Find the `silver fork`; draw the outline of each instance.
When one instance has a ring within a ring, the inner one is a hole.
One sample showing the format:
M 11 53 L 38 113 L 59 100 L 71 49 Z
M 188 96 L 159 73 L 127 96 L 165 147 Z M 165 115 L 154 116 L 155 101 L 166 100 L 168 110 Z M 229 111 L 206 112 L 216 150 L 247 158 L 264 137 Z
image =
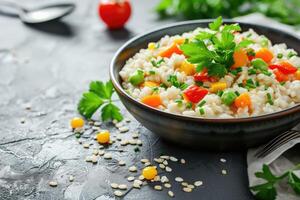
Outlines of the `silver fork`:
M 300 138 L 300 132 L 295 130 L 290 130 L 283 133 L 276 137 L 266 144 L 259 149 L 258 148 L 257 152 L 253 155 L 258 158 L 262 158 L 266 156 L 274 151 L 283 145 L 295 139 Z

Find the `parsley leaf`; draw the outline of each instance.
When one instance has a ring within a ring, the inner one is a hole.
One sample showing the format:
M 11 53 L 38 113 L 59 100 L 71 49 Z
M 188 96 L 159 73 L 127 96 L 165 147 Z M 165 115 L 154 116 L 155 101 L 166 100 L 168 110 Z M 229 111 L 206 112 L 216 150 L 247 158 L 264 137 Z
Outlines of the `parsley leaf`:
M 239 24 L 228 24 L 230 25 L 226 25 L 223 27 L 223 31 L 231 32 L 240 31 L 241 31 L 241 26 L 240 28 Z
M 277 196 L 276 185 L 277 184 L 279 184 L 279 181 L 285 180 L 286 177 L 288 177 L 288 183 L 292 188 L 294 191 L 296 195 L 300 195 L 300 178 L 293 173 L 293 170 L 297 170 L 298 166 L 297 165 L 295 169 L 287 170 L 289 171 L 285 172 L 280 176 L 275 176 L 271 171 L 269 167 L 269 166 L 264 164 L 262 170 L 263 171 L 256 172 L 255 175 L 257 178 L 261 178 L 267 182 L 261 184 L 250 187 L 250 188 L 254 193 L 255 191 L 255 197 L 260 200 L 275 200 Z
M 300 195 L 300 179 L 297 175 L 292 172 L 290 172 L 288 176 L 288 183 L 293 189 L 296 194 Z
M 84 93 L 80 101 L 79 100 L 78 109 L 79 113 L 89 119 L 103 103 L 103 100 L 96 94 L 92 92 L 87 92 L 85 93 Z
M 77 108 L 80 114 L 84 116 L 85 118 L 90 119 L 97 110 L 103 105 L 104 105 L 102 109 L 101 108 L 102 113 L 101 116 L 103 121 L 105 121 L 109 119 L 115 119 L 119 121 L 121 121 L 123 118 L 120 112 L 120 109 L 112 103 L 112 99 L 111 99 L 113 92 L 114 94 L 114 89 L 111 81 L 104 83 L 100 81 L 92 81 L 89 86 L 89 92 L 87 92 L 83 93 L 82 97 L 79 102 Z
M 241 41 L 236 47 L 236 49 L 239 49 L 244 48 L 250 46 L 248 45 L 255 43 L 253 41 L 248 39 L 245 39 Z
M 199 32 L 198 36 L 197 34 L 195 38 L 198 40 L 203 40 L 210 39 L 215 35 L 213 34 L 208 32 L 202 31 L 200 32 Z
M 209 27 L 210 29 L 215 31 L 219 30 L 219 29 L 223 22 L 223 20 L 221 16 L 218 17 L 218 18 L 211 23 L 209 23 Z
M 114 91 L 113 86 L 111 81 L 108 81 L 105 85 L 103 82 L 99 81 L 92 81 L 90 84 L 90 92 L 92 92 L 96 94 L 100 97 L 104 99 L 110 99 Z
M 223 29 L 220 29 L 222 22 L 222 17 L 219 17 L 213 22 L 209 24 L 210 29 L 218 32 L 214 33 L 210 33 L 203 31 L 198 34 L 195 38 L 195 40 L 190 41 L 181 45 L 180 47 L 181 49 L 187 57 L 187 60 L 192 63 L 197 65 L 196 71 L 199 72 L 206 68 L 209 76 L 224 77 L 227 72 L 234 63 L 233 56 L 236 46 L 232 32 L 242 30 L 238 24 L 232 24 L 223 26 Z M 203 40 L 209 40 L 206 45 Z M 245 42 L 240 45 L 246 45 Z M 212 47 L 208 45 L 212 45 Z
M 120 112 L 120 109 L 118 107 L 111 103 L 109 103 L 103 107 L 101 111 L 102 111 L 102 112 L 101 116 L 103 121 L 105 121 L 111 119 L 115 119 L 119 121 L 121 121 L 123 118 Z

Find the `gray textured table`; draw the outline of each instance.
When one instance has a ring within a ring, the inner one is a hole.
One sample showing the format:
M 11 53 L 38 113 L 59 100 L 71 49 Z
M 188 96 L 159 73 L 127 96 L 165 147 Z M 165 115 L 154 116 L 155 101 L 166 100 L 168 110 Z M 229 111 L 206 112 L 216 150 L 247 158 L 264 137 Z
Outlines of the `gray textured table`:
M 76 104 L 83 90 L 87 89 L 89 81 L 99 79 L 104 80 L 108 78 L 108 66 L 115 51 L 127 40 L 133 36 L 155 27 L 169 23 L 171 21 L 158 21 L 153 9 L 157 1 L 147 1 L 133 0 L 133 15 L 126 29 L 112 32 L 105 29 L 104 25 L 100 23 L 97 15 L 96 8 L 98 1 L 77 1 L 77 10 L 61 22 L 36 26 L 25 26 L 15 18 L 0 16 L 0 145 L 0 199 L 96 199 L 114 199 L 108 182 L 123 178 L 126 173 L 111 161 L 100 160 L 96 166 L 84 161 L 88 151 L 82 148 L 78 143 L 69 128 L 69 119 L 76 115 Z M 174 184 L 175 199 L 238 200 L 244 200 L 253 199 L 248 189 L 245 152 L 235 153 L 215 153 L 176 147 L 161 140 L 134 121 L 130 126 L 140 130 L 144 144 L 140 153 L 136 153 L 131 149 L 123 153 L 116 154 L 116 158 L 121 158 L 129 162 L 135 162 L 143 157 L 152 158 L 162 153 L 169 154 L 185 158 L 187 163 L 184 167 L 175 165 L 170 177 L 181 176 L 190 181 L 201 179 L 205 184 L 191 193 L 185 193 L 181 191 L 178 185 Z M 168 199 L 166 190 L 160 192 L 152 190 L 148 185 L 139 190 L 131 190 L 124 199 Z M 56 188 L 49 187 L 48 181 L 53 179 L 57 180 L 59 184 Z M 227 169 L 228 175 L 221 175 L 221 169 Z M 72 183 L 68 181 L 70 174 L 76 178 Z M 221 163 L 219 158 L 226 158 L 227 163 Z M 33 1 L 26 0 L 25 4 L 32 5 Z M 30 105 L 31 110 L 25 109 Z

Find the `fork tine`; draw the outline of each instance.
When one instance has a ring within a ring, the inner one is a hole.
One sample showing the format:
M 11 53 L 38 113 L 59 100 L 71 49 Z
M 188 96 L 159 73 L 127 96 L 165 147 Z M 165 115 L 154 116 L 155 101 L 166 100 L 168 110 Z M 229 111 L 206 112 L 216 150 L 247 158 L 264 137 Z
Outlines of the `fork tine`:
M 258 157 L 259 154 L 265 150 L 263 149 L 267 149 L 267 148 L 275 143 L 279 142 L 280 141 L 285 137 L 293 133 L 294 132 L 296 131 L 293 130 L 289 130 L 277 136 L 273 139 L 263 146 L 256 152 L 254 156 Z
M 261 152 L 257 157 L 260 158 L 265 157 L 265 156 L 279 148 L 281 146 L 287 143 L 292 140 L 296 139 L 296 138 L 300 137 L 300 136 L 299 132 L 295 131 L 292 134 L 286 135 L 286 137 L 276 143 L 272 143 L 274 144 L 270 146 L 262 151 Z

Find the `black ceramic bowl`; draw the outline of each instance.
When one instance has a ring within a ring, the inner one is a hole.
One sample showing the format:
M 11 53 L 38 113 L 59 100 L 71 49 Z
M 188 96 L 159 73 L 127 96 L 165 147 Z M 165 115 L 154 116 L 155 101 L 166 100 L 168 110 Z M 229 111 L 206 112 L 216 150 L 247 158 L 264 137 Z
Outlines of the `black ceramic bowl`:
M 157 41 L 165 35 L 174 35 L 193 30 L 198 27 L 207 27 L 210 20 L 197 20 L 195 21 L 190 21 L 173 24 L 169 26 L 160 28 L 136 37 L 132 39 L 122 46 L 115 55 L 111 63 L 110 70 L 110 75 L 115 89 L 124 105 L 133 116 L 143 125 L 150 130 L 167 140 L 180 144 L 192 147 L 209 149 L 214 150 L 224 150 L 243 149 L 261 144 L 269 140 L 279 134 L 296 126 L 300 121 L 300 105 L 278 112 L 271 114 L 254 117 L 229 119 L 211 119 L 197 118 L 173 114 L 158 110 L 145 105 L 139 102 L 127 94 L 121 86 L 121 79 L 118 73 L 124 65 L 126 60 L 131 57 L 141 49 L 146 48 L 149 42 Z M 294 36 L 282 31 L 268 27 L 239 22 L 243 31 L 253 28 L 258 34 L 262 34 L 268 37 L 274 44 L 279 43 L 286 43 L 288 47 L 295 49 L 298 52 L 300 52 L 300 40 Z M 233 21 L 225 21 L 225 23 L 233 23 Z

